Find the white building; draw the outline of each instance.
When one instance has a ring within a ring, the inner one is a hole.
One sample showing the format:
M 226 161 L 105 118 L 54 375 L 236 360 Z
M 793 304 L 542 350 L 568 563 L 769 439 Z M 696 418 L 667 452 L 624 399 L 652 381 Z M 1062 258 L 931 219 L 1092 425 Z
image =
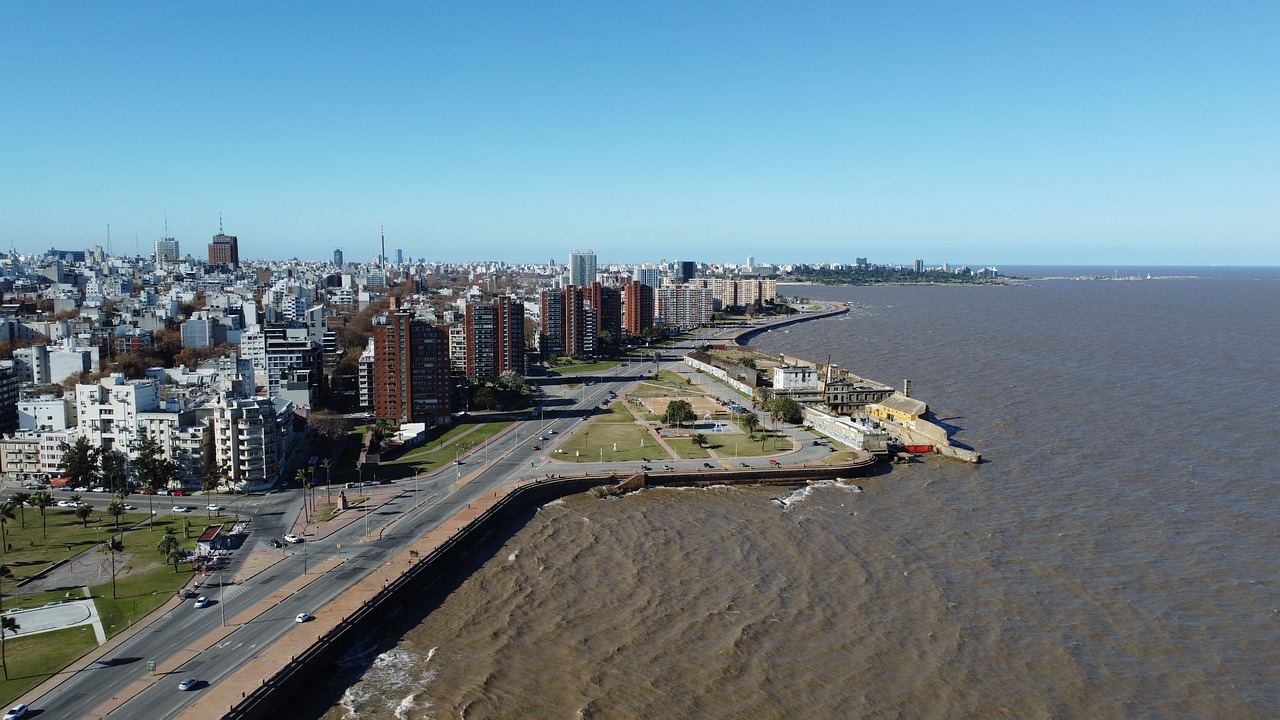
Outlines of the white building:
M 689 285 L 664 286 L 655 291 L 656 310 L 655 315 L 655 322 L 677 329 L 691 329 L 708 324 L 712 321 L 713 307 L 712 291 L 708 288 L 696 287 Z
M 805 366 L 795 366 L 784 365 L 773 368 L 773 385 L 776 392 L 780 394 L 787 394 L 809 392 L 815 392 L 821 389 L 821 379 L 816 368 Z
M 97 384 L 76 384 L 76 401 L 77 433 L 105 450 L 119 449 L 132 456 L 139 437 L 139 414 L 159 412 L 159 383 L 153 379 L 126 380 L 123 374 L 116 373 L 104 378 Z
M 284 432 L 280 424 L 275 403 L 271 399 L 253 398 L 249 399 L 227 399 L 215 409 L 212 422 L 214 454 L 213 461 L 216 466 L 226 468 L 235 486 L 262 486 L 275 481 L 279 475 L 284 449 Z
M 20 430 L 35 431 L 59 431 L 68 429 L 69 423 L 68 403 L 64 398 L 48 397 L 20 399 L 18 403 L 18 421 Z

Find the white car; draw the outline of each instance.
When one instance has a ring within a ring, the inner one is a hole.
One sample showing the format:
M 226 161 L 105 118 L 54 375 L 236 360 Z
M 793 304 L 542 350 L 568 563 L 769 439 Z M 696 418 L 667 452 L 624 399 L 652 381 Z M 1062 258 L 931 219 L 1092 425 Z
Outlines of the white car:
M 178 688 L 181 691 L 189 691 L 195 689 L 199 683 L 198 679 L 194 677 L 189 677 L 184 679 L 179 683 Z
M 138 508 L 131 504 L 124 504 L 123 509 L 127 511 L 133 511 L 138 509 Z
M 91 488 L 91 492 L 99 493 L 103 493 L 107 492 L 107 488 L 102 486 L 101 486 Z
M 291 534 L 287 534 L 283 536 L 283 540 L 287 543 L 292 544 L 297 544 L 305 542 L 302 537 Z
M 218 512 L 223 510 L 223 506 L 215 504 L 211 504 L 207 506 L 208 511 Z
M 70 507 L 75 507 L 76 503 L 72 501 L 68 500 L 63 500 L 56 503 L 57 507 L 61 507 L 65 508 Z
M 208 607 L 210 604 L 209 598 L 205 596 L 201 596 L 196 599 L 194 606 L 195 608 L 199 609 Z
M 4 720 L 15 720 L 27 716 L 29 708 L 27 704 L 19 704 L 10 709 L 4 716 Z
M 314 616 L 308 613 L 304 612 L 298 614 L 295 618 L 295 623 L 304 623 L 314 619 Z
M 186 513 L 191 511 L 189 507 L 181 506 L 174 506 L 171 510 L 175 513 Z

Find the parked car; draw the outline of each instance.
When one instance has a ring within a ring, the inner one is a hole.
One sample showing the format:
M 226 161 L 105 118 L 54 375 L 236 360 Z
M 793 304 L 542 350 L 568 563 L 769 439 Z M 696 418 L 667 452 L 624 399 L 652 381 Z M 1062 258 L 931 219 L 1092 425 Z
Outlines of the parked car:
M 199 682 L 197 678 L 193 677 L 189 677 L 182 680 L 178 685 L 178 689 L 181 691 L 189 691 L 195 689 Z
M 108 491 L 106 487 L 99 486 L 91 488 L 91 492 L 100 493 L 104 493 Z
M 194 603 L 194 607 L 198 609 L 205 608 L 210 605 L 210 601 L 207 596 L 199 596 Z
M 283 536 L 284 542 L 291 544 L 299 544 L 305 541 L 302 537 L 292 534 L 287 534 Z
M 298 614 L 295 618 L 295 623 L 304 623 L 314 619 L 314 616 L 308 613 L 304 612 Z
M 4 720 L 15 720 L 24 717 L 28 714 L 29 708 L 27 704 L 19 704 L 10 709 L 4 716 Z

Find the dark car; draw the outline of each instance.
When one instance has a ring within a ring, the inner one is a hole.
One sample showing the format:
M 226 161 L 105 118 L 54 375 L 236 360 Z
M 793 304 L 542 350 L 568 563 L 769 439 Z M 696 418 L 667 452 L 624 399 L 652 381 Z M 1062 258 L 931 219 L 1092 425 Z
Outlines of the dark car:
M 703 468 L 704 467 L 705 468 L 714 469 L 715 466 L 708 462 L 704 462 Z
M 646 471 L 650 471 L 653 469 L 648 465 L 642 465 L 641 470 Z
M 274 538 L 269 540 L 269 545 L 274 548 L 279 548 L 283 547 L 281 541 Z

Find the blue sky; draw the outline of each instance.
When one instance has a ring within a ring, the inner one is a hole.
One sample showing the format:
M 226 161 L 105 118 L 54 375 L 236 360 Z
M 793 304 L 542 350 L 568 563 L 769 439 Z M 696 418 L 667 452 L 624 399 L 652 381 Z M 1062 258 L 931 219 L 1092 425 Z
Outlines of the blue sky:
M 221 217 L 246 257 L 323 259 L 342 246 L 349 260 L 373 258 L 384 225 L 388 249 L 437 260 L 565 261 L 572 248 L 592 248 L 604 263 L 688 259 L 727 262 L 853 261 L 1000 264 L 1280 264 L 1280 4 L 1274 2 L 914 3 L 886 2 L 783 3 L 775 2 L 3 3 L 0 14 L 0 243 L 26 251 L 106 245 L 108 224 L 116 254 L 147 253 L 167 225 L 185 253 L 201 256 Z

